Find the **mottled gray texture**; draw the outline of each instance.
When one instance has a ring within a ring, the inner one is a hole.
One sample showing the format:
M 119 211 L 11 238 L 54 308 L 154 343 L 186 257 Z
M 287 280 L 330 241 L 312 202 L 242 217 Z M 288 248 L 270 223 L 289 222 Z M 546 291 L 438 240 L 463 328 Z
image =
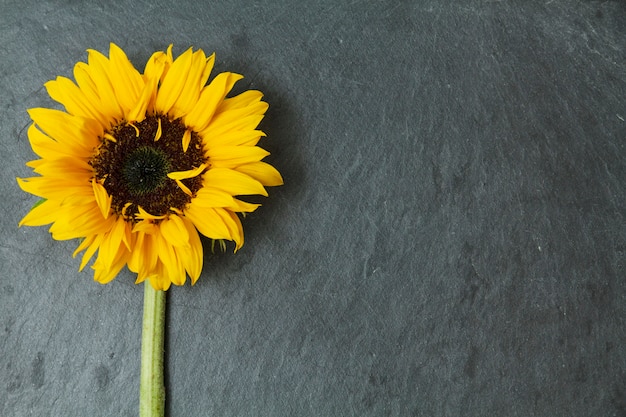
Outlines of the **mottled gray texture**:
M 263 89 L 271 106 L 262 127 L 269 136 L 263 143 L 287 181 L 245 222 L 246 244 L 238 254 L 206 255 L 203 275 L 196 287 L 173 288 L 168 295 L 167 407 L 170 416 L 626 416 L 626 286 L 624 268 L 626 241 L 626 57 L 626 6 L 620 1 L 468 2 L 336 2 L 181 2 L 174 7 L 164 0 L 96 2 L 3 0 L 0 6 L 0 105 L 4 114 L 0 130 L 2 214 L 0 221 L 0 416 L 137 416 L 142 290 L 126 270 L 107 287 L 94 283 L 70 256 L 77 242 L 53 242 L 45 228 L 15 228 L 35 199 L 19 191 L 13 177 L 30 175 L 23 162 L 34 157 L 26 140 L 27 108 L 52 105 L 41 85 L 57 75 L 70 76 L 75 61 L 86 59 L 85 48 L 107 51 L 110 40 L 120 44 L 139 68 L 153 51 L 174 43 L 177 55 L 190 45 L 217 52 L 217 71 L 232 70 L 246 75 L 239 88 Z

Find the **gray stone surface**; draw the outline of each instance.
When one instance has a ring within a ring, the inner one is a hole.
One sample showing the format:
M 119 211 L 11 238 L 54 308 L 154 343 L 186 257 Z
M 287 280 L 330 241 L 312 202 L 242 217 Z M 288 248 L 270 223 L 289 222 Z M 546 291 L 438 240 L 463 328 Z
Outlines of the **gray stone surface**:
M 173 288 L 168 295 L 167 411 L 170 416 L 626 416 L 626 284 L 625 280 L 626 208 L 626 5 L 622 1 L 449 2 L 295 1 L 216 2 L 151 0 L 106 2 L 3 0 L 0 6 L 0 150 L 3 162 L 0 166 L 0 416 L 137 416 L 142 289 L 127 270 L 106 287 L 93 282 L 89 272 L 77 273 L 79 261 L 70 257 L 78 242 L 54 242 L 45 228 L 17 228 L 17 223 L 36 200 L 18 190 L 14 177 L 30 175 L 23 162 L 34 158 L 26 138 L 27 108 L 52 105 L 42 84 L 58 75 L 70 76 L 75 61 L 86 59 L 86 48 L 107 51 L 110 40 L 120 44 L 139 68 L 152 52 L 173 43 L 177 54 L 192 45 L 217 54 L 217 70 L 244 73 L 240 88 L 261 88 L 271 106 L 263 125 L 272 162 L 284 173 L 286 186 L 274 189 L 262 208 L 245 220 L 246 244 L 238 254 L 206 255 L 204 272 L 196 287 Z

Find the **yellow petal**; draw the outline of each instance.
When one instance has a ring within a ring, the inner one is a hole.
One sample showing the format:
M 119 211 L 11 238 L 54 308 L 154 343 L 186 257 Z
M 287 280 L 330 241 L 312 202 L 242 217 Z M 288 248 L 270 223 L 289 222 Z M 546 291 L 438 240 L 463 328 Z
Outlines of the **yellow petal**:
M 153 221 L 149 219 L 145 219 L 139 221 L 135 223 L 132 229 L 132 233 L 137 233 L 154 234 L 158 232 L 158 228 L 155 223 L 151 222 Z
M 158 125 L 157 126 L 157 130 L 155 134 L 154 140 L 155 142 L 159 140 L 161 138 L 162 134 L 162 125 L 161 118 L 159 117 L 157 117 L 157 121 Z
M 203 264 L 203 248 L 197 231 L 193 224 L 190 220 L 183 218 L 183 221 L 188 233 L 189 239 L 189 248 L 176 247 L 174 248 L 178 257 L 184 265 L 185 269 L 190 277 L 192 285 L 195 284 L 201 273 Z
M 219 104 L 232 88 L 237 81 L 244 77 L 234 73 L 227 72 L 218 74 L 211 82 L 210 84 L 203 89 L 197 102 L 192 110 L 185 116 L 184 121 L 187 126 L 198 132 L 204 130 L 210 122 Z
M 182 219 L 176 215 L 172 215 L 160 223 L 159 227 L 162 234 L 169 244 L 180 247 L 189 245 L 189 235 Z
M 132 248 L 131 253 L 128 260 L 128 269 L 135 273 L 139 273 L 141 268 L 144 257 L 143 246 L 146 234 L 143 232 L 136 232 L 133 228 L 132 239 Z
M 40 197 L 44 198 L 49 199 L 49 196 L 46 196 L 45 193 L 41 192 L 41 187 L 39 187 L 37 183 L 42 179 L 41 177 L 23 178 L 16 178 L 18 185 L 23 191 L 34 195 Z
M 239 219 L 237 215 L 228 210 L 217 208 L 219 209 L 215 209 L 216 212 L 220 217 L 228 229 L 231 236 L 231 240 L 235 241 L 235 252 L 243 246 L 244 240 L 243 232 L 243 228 Z
M 179 96 L 169 112 L 172 118 L 178 118 L 182 117 L 191 111 L 197 102 L 203 85 L 202 80 L 205 74 L 205 68 L 207 65 L 207 60 L 205 54 L 201 49 L 193 53 L 189 70 Z
M 265 186 L 276 186 L 283 185 L 283 179 L 280 173 L 272 166 L 264 162 L 258 161 L 260 162 L 254 162 L 249 164 L 241 165 L 235 168 L 236 171 L 246 174 L 255 179 Z
M 213 147 L 222 146 L 234 146 L 238 145 L 243 146 L 255 146 L 261 138 L 266 135 L 262 132 L 263 131 L 250 129 L 248 130 L 225 131 L 218 134 L 213 134 L 209 136 L 202 136 L 204 142 L 209 149 Z
M 109 52 L 110 60 L 109 62 L 110 70 L 109 76 L 115 92 L 118 102 L 125 111 L 126 114 L 135 107 L 144 87 L 144 81 L 139 73 L 130 62 L 123 50 L 113 43 L 111 43 Z
M 111 230 L 105 237 L 99 251 L 99 255 L 98 260 L 102 259 L 105 265 L 112 265 L 114 261 L 114 257 L 117 256 L 118 251 L 124 242 L 126 237 L 126 229 L 127 225 L 123 218 L 119 217 L 113 226 Z
M 110 264 L 108 264 L 101 260 L 102 251 L 102 247 L 101 247 L 97 258 L 92 267 L 94 270 L 94 280 L 102 284 L 106 284 L 116 277 L 116 276 L 127 262 L 129 253 L 124 246 L 120 246 L 113 257 Z
M 33 168 L 35 172 L 47 178 L 51 179 L 55 177 L 60 179 L 62 182 L 66 178 L 71 178 L 75 180 L 80 178 L 81 181 L 88 181 L 88 178 L 91 177 L 93 170 L 86 160 L 81 158 L 77 158 L 73 156 L 61 156 L 54 159 L 41 159 L 28 162 L 26 165 Z
M 57 219 L 59 205 L 57 201 L 47 200 L 31 209 L 19 223 L 20 227 L 24 225 L 31 226 L 40 226 L 49 224 L 53 222 Z
M 228 228 L 221 219 L 221 218 L 216 212 L 214 208 L 204 208 L 194 205 L 192 200 L 192 202 L 185 211 L 185 216 L 190 220 L 191 220 L 198 231 L 207 237 L 214 239 L 224 239 L 231 240 L 231 236 Z
M 201 188 L 196 194 L 195 198 L 192 200 L 195 205 L 199 207 L 227 207 L 231 206 L 235 204 L 233 198 L 230 194 L 220 190 L 209 188 Z
M 262 205 L 258 204 L 248 203 L 237 199 L 233 199 L 233 204 L 227 207 L 228 210 L 235 212 L 242 212 L 247 213 L 255 211 L 255 210 Z
M 64 147 L 36 128 L 35 124 L 30 124 L 27 134 L 33 151 L 42 158 L 52 159 L 67 155 L 71 155 L 71 152 L 68 153 L 68 148 Z
M 156 52 L 151 57 L 146 64 L 143 77 L 144 77 L 145 83 L 144 91 L 140 100 L 146 100 L 146 112 L 154 113 L 154 106 L 157 95 L 157 87 L 161 81 L 171 62 L 166 54 L 162 52 Z M 148 96 L 144 98 L 144 94 Z
M 208 188 L 213 188 L 224 191 L 234 196 L 237 195 L 252 195 L 257 194 L 267 196 L 267 192 L 261 183 L 247 175 L 230 169 L 221 168 L 209 169 L 204 175 L 203 184 Z
M 238 95 L 233 97 L 227 98 L 220 103 L 217 109 L 216 113 L 221 113 L 226 111 L 248 107 L 249 106 L 260 101 L 264 95 L 260 91 L 254 90 L 248 90 Z
M 92 267 L 94 270 L 94 280 L 101 283 L 106 283 L 112 280 L 126 263 L 130 255 L 128 248 L 131 244 L 121 245 L 127 238 L 127 231 L 129 227 L 125 221 L 120 217 L 116 222 L 110 232 L 105 235 L 98 251 L 98 256 Z
M 85 252 L 82 257 L 80 266 L 78 271 L 82 271 L 89 261 L 93 256 L 98 249 L 103 239 L 104 235 L 93 235 L 85 239 L 83 243 L 87 244 Z M 76 255 L 79 251 L 77 247 Z
M 172 282 L 167 278 L 167 274 L 161 262 L 159 262 L 156 270 L 155 274 L 148 276 L 149 280 L 154 289 L 158 291 L 167 291 L 169 288 Z
M 215 59 L 215 52 L 208 57 L 206 59 L 204 66 L 203 72 L 200 78 L 200 82 L 198 84 L 199 89 L 202 89 L 205 85 L 209 77 L 214 65 Z
M 171 172 L 166 175 L 171 179 L 176 180 L 181 180 L 186 179 L 193 178 L 199 175 L 206 169 L 207 165 L 203 163 L 198 167 L 191 170 Z
M 213 167 L 233 168 L 243 164 L 247 164 L 259 161 L 268 155 L 270 153 L 260 147 L 252 146 L 218 146 L 210 149 L 207 153 Z
M 104 218 L 108 218 L 111 210 L 112 198 L 108 193 L 103 185 L 98 182 L 94 178 L 92 181 L 92 185 L 94 192 L 96 202 L 101 211 Z
M 61 205 L 57 211 L 57 218 L 55 222 L 50 228 L 50 232 L 55 240 L 68 240 L 96 234 L 101 234 L 108 233 L 113 227 L 115 223 L 115 219 L 111 216 L 105 220 L 100 210 L 93 200 L 91 204 L 73 205 Z
M 123 119 L 124 114 L 117 97 L 115 89 L 111 81 L 110 76 L 111 69 L 109 60 L 99 52 L 91 49 L 88 52 L 88 72 L 97 90 L 97 93 L 100 98 L 100 104 L 102 113 L 109 115 L 112 119 L 119 120 Z
M 160 81 L 164 70 L 169 63 L 167 55 L 161 51 L 157 51 L 149 58 L 144 69 L 144 80 L 155 80 Z
M 133 260 L 132 264 L 137 266 L 137 270 L 132 270 L 143 277 L 154 274 L 157 266 L 158 256 L 156 242 L 154 235 L 144 234 L 142 245 L 138 247 L 135 247 L 131 256 Z M 130 261 L 128 265 L 132 265 Z
M 74 78 L 80 90 L 85 96 L 87 101 L 92 104 L 101 114 L 106 115 L 102 112 L 101 101 L 96 84 L 91 76 L 89 65 L 83 62 L 78 62 L 74 68 Z
M 155 106 L 156 111 L 166 114 L 168 114 L 177 101 L 185 85 L 191 66 L 193 53 L 191 48 L 190 48 L 174 61 L 164 77 L 161 85 L 158 91 Z
M 83 91 L 69 79 L 65 77 L 57 77 L 55 80 L 44 83 L 48 93 L 52 99 L 62 104 L 68 113 L 85 118 L 91 118 L 99 121 L 103 126 L 107 123 L 108 119 L 102 114 L 98 108 L 99 100 L 95 102 Z
M 72 255 L 73 259 L 74 258 L 82 251 L 89 247 L 94 240 L 97 235 L 91 235 L 81 240 L 80 244 L 79 245 L 75 250 Z
M 220 112 L 215 114 L 211 122 L 211 123 L 222 124 L 229 124 L 237 121 L 247 116 L 254 115 L 264 115 L 269 106 L 266 102 L 260 101 L 250 103 L 250 104 L 245 107 L 241 108 L 234 108 L 226 111 Z
M 183 192 L 189 196 L 193 196 L 193 192 L 180 180 L 176 179 L 175 181 L 178 186 Z
M 37 196 L 50 200 L 57 200 L 65 204 L 76 203 L 84 204 L 94 200 L 93 190 L 88 180 L 81 178 L 65 178 L 57 176 L 52 178 L 46 177 L 17 178 L 18 184 L 22 190 Z
M 68 148 L 67 153 L 80 157 L 89 158 L 92 154 L 94 149 L 98 144 L 98 137 L 87 131 L 84 119 L 69 114 L 58 110 L 41 108 L 33 108 L 28 110 L 30 116 L 40 129 L 57 142 Z
M 169 244 L 162 234 L 158 233 L 155 236 L 157 244 L 157 253 L 160 260 L 164 266 L 167 273 L 167 278 L 176 285 L 184 285 L 185 277 L 184 267 L 179 262 L 175 252 L 173 246 Z
M 187 152 L 190 142 L 192 137 L 191 130 L 187 129 L 184 133 L 182 139 L 182 146 L 183 152 Z
M 263 118 L 263 114 L 255 114 L 239 118 L 233 118 L 228 123 L 224 123 L 223 120 L 216 120 L 217 118 L 212 119 L 207 128 L 199 132 L 200 136 L 204 138 L 209 138 L 230 132 L 255 130 L 256 128 Z M 210 144 L 210 139 L 206 139 L 207 140 Z
M 173 48 L 173 44 L 170 44 L 167 49 L 166 52 L 167 61 L 166 70 L 170 70 L 169 69 L 174 61 L 173 56 L 173 52 L 172 54 Z M 164 73 L 161 79 L 161 83 L 166 75 L 166 73 Z
M 112 134 L 108 133 L 104 133 L 103 136 L 103 138 L 112 142 L 115 143 L 117 142 L 117 140 Z
M 167 216 L 163 215 L 153 215 L 144 210 L 141 206 L 138 206 L 138 211 L 139 213 L 134 216 L 138 219 L 143 220 L 158 220 L 163 219 Z
M 153 101 L 156 94 L 157 88 L 157 80 L 150 80 L 145 83 L 142 91 L 134 106 L 129 111 L 126 118 L 130 122 L 140 122 L 144 120 L 146 113 L 149 109 L 151 104 Z

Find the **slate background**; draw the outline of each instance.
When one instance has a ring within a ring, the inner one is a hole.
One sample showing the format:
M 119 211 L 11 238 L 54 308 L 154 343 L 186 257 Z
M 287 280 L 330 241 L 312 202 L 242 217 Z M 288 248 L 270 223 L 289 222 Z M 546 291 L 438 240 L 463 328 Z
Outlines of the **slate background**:
M 99 2 L 2 0 L 0 7 L 1 204 L 0 236 L 0 416 L 137 416 L 142 290 L 127 271 L 106 287 L 93 282 L 90 272 L 77 273 L 79 261 L 70 256 L 77 242 L 53 242 L 45 228 L 15 227 L 36 199 L 19 191 L 13 177 L 31 175 L 24 162 L 33 158 L 26 138 L 27 108 L 52 105 L 42 84 L 58 75 L 70 76 L 75 62 L 86 59 L 87 47 L 107 52 L 110 40 L 120 44 L 140 69 L 152 52 L 174 42 L 176 55 L 191 46 L 217 52 L 217 70 L 244 73 L 239 89 L 261 88 L 271 106 L 262 126 L 269 136 L 262 145 L 272 152 L 270 159 L 284 174 L 286 185 L 272 190 L 263 207 L 245 220 L 246 244 L 238 254 L 206 255 L 204 272 L 196 287 L 173 288 L 168 294 L 167 415 L 172 416 L 626 416 L 626 283 L 624 279 L 626 147 L 626 5 L 623 1 L 445 2 L 299 1 L 212 2 L 151 0 Z

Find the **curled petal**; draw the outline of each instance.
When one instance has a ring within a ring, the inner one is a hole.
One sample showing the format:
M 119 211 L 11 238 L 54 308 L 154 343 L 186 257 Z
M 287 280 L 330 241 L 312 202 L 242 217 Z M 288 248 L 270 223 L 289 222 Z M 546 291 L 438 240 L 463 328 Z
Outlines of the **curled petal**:
M 199 175 L 206 169 L 207 165 L 204 163 L 197 168 L 190 170 L 173 172 L 166 174 L 170 179 L 177 180 L 181 180 L 186 179 L 193 178 Z
M 107 192 L 104 186 L 93 178 L 92 181 L 92 185 L 94 192 L 96 202 L 101 211 L 104 218 L 108 218 L 111 210 L 112 198 Z
M 178 186 L 183 192 L 189 196 L 193 196 L 193 192 L 180 180 L 176 179 L 175 181 Z
M 165 218 L 167 216 L 163 215 L 153 215 L 149 213 L 140 206 L 138 206 L 138 210 L 139 212 L 140 213 L 135 216 L 137 219 L 144 220 L 160 220 Z
M 190 142 L 191 142 L 192 134 L 191 130 L 187 129 L 184 133 L 182 139 L 182 146 L 183 152 L 187 152 Z
M 155 134 L 154 140 L 155 142 L 159 140 L 161 138 L 162 134 L 162 124 L 160 116 L 158 119 L 157 117 L 157 130 Z

